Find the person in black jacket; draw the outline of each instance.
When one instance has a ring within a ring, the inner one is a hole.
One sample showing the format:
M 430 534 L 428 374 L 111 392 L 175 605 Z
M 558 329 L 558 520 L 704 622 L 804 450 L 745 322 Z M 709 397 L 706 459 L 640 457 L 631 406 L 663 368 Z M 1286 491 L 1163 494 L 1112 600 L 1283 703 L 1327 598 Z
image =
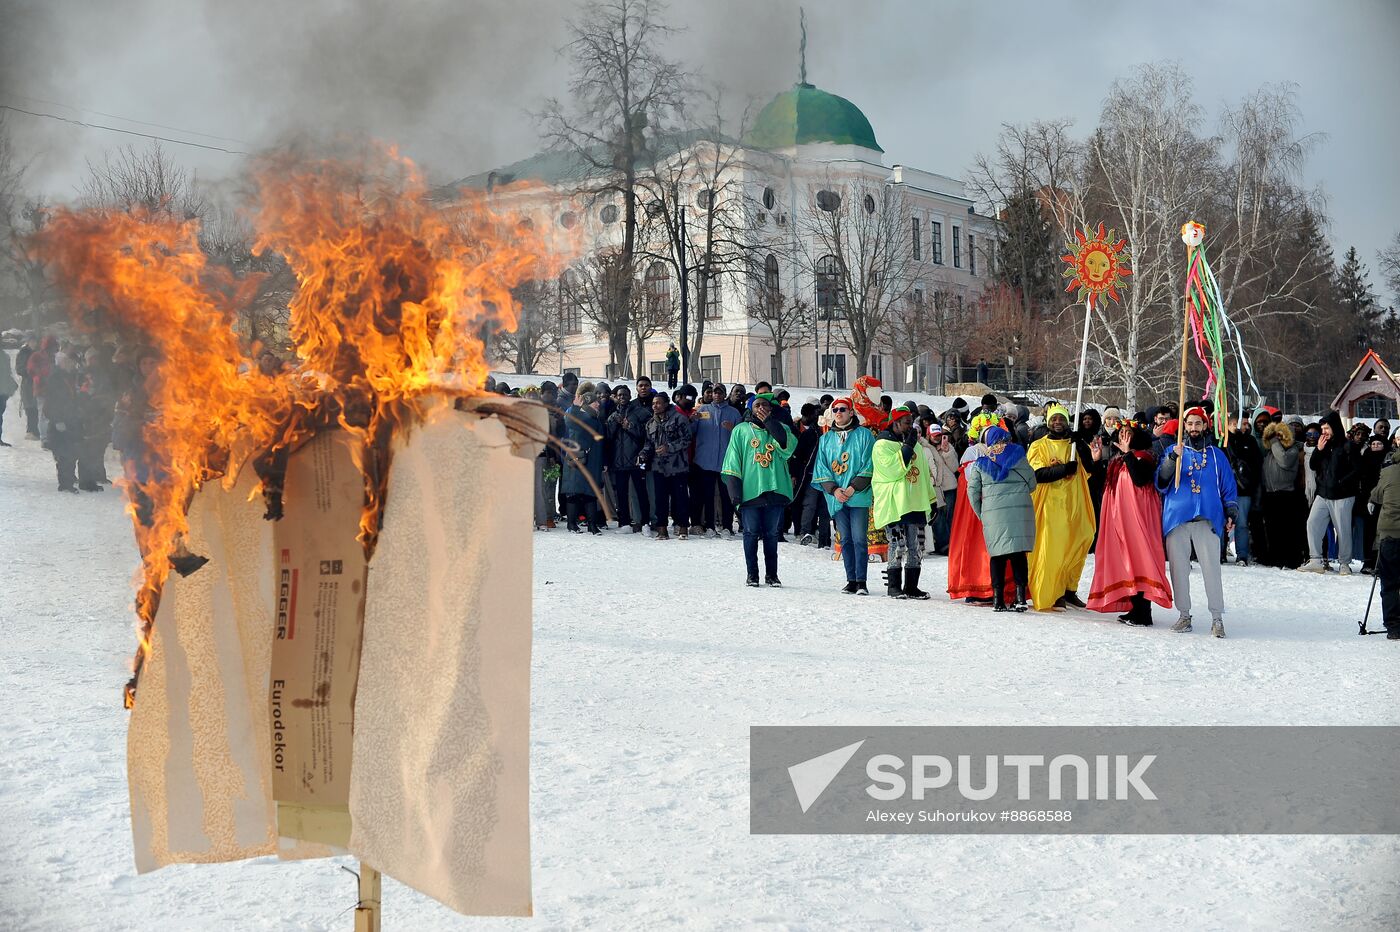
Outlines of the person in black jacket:
M 76 364 L 71 354 L 61 354 L 43 384 L 44 413 L 49 423 L 49 448 L 55 460 L 59 491 L 77 493 L 75 468 L 83 436 L 83 428 L 76 386 Z
M 651 504 L 647 489 L 646 477 L 639 458 L 646 441 L 646 424 L 653 416 L 649 402 L 645 405 L 631 399 L 630 389 L 620 385 L 615 392 L 615 408 L 607 420 L 608 445 L 610 452 L 608 462 L 616 500 L 618 528 L 630 527 L 633 533 L 641 533 L 644 518 L 650 515 Z M 637 496 L 637 510 L 632 512 L 630 499 L 633 490 Z
M 1358 494 L 1353 511 L 1353 555 L 1363 561 L 1362 571 L 1369 574 L 1373 571 L 1377 555 L 1375 547 L 1377 520 L 1369 508 L 1370 499 L 1388 457 L 1386 436 L 1372 433 L 1361 439 L 1358 461 Z
M 1095 517 L 1095 531 L 1094 544 L 1089 552 L 1094 552 L 1097 542 L 1099 521 L 1106 480 L 1107 458 L 1101 461 L 1086 460 L 1085 464 L 1088 470 L 1088 484 Z M 1103 432 L 1103 425 L 1098 410 L 1087 406 L 1079 415 L 1076 437 L 1078 444 L 1089 445 L 1097 441 L 1102 448 L 1109 445 L 1111 441 Z
M 817 450 L 821 435 L 818 425 L 819 409 L 814 404 L 804 404 L 800 411 L 800 430 L 797 448 L 789 462 L 794 488 L 794 500 L 791 507 L 794 533 L 800 534 L 799 543 L 808 546 L 815 544 L 821 548 L 831 547 L 831 527 L 824 494 L 812 485 Z
M 1321 423 L 1318 443 L 1309 461 L 1309 466 L 1316 478 L 1316 494 L 1307 519 L 1307 531 L 1310 560 L 1301 569 L 1308 572 L 1325 573 L 1323 562 L 1323 542 L 1328 523 L 1334 528 L 1338 542 L 1338 574 L 1351 575 L 1350 561 L 1352 557 L 1352 514 L 1359 487 L 1357 452 L 1345 434 L 1339 413 L 1333 409 L 1326 415 Z
M 1234 526 L 1235 554 L 1238 564 L 1247 565 L 1252 561 L 1250 520 L 1251 506 L 1258 496 L 1262 476 L 1263 454 L 1258 442 L 1252 434 L 1250 422 L 1241 416 L 1236 429 L 1229 431 L 1224 448 L 1233 470 L 1236 482 L 1239 519 Z M 1226 542 L 1222 541 L 1222 562 L 1226 562 L 1225 547 Z

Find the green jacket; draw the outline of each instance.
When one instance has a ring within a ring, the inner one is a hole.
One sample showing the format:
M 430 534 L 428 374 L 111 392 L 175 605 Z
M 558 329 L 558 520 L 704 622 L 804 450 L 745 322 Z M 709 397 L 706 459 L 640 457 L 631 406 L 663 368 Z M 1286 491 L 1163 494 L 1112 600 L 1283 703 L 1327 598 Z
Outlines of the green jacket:
M 885 527 L 899 522 L 904 515 L 916 512 L 921 513 L 926 521 L 931 509 L 932 490 L 925 461 L 915 446 L 912 456 L 906 464 L 903 455 L 903 445 L 886 431 L 876 440 L 873 450 L 873 476 L 874 522 L 876 527 Z
M 1382 469 L 1378 483 L 1371 495 L 1370 502 L 1374 506 L 1377 519 L 1376 540 L 1400 539 L 1400 462 L 1395 462 Z
M 786 442 L 782 445 L 777 444 L 766 430 L 750 421 L 746 421 L 733 428 L 721 470 L 722 475 L 738 478 L 742 483 L 742 505 L 770 491 L 791 500 L 793 496 L 792 481 L 786 463 L 797 447 L 797 436 L 792 430 L 786 430 Z

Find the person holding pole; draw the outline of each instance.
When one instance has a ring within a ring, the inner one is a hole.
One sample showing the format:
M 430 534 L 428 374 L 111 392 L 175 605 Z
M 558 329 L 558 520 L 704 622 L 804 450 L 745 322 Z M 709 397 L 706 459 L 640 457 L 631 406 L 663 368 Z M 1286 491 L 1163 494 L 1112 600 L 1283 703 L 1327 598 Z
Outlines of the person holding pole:
M 1179 634 L 1192 631 L 1190 580 L 1191 556 L 1193 547 L 1199 559 L 1212 621 L 1212 636 L 1225 637 L 1223 622 L 1224 601 L 1219 556 L 1221 544 L 1239 516 L 1234 472 L 1224 451 L 1208 442 L 1209 419 L 1200 405 L 1189 408 L 1182 419 L 1187 442 L 1171 444 L 1158 467 L 1157 486 L 1163 497 L 1162 525 L 1174 599 L 1180 618 L 1171 629 Z

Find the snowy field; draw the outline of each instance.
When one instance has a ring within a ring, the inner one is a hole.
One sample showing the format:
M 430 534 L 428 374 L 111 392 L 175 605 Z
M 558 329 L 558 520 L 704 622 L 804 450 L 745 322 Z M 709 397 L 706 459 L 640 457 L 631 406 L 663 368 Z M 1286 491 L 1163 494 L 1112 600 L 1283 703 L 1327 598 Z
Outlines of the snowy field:
M 1166 628 L 1132 629 L 1087 613 L 1002 615 L 946 602 L 914 603 L 840 596 L 841 572 L 820 552 L 788 545 L 781 550 L 782 591 L 745 589 L 739 543 L 724 541 L 657 542 L 627 535 L 581 538 L 560 531 L 536 535 L 533 773 L 535 920 L 465 919 L 386 878 L 385 928 L 397 930 L 492 928 L 734 928 L 1395 929 L 1400 923 L 1400 837 L 955 836 L 767 837 L 748 835 L 748 729 L 751 724 L 1398 724 L 1400 714 L 1400 644 L 1355 635 L 1371 579 L 1320 578 L 1257 568 L 1226 570 L 1228 639 L 1172 634 Z M 56 492 L 51 459 L 32 442 L 21 441 L 13 403 L 5 433 L 18 446 L 0 450 L 0 634 L 0 736 L 0 928 L 7 930 L 350 929 L 355 886 L 336 860 L 284 865 L 271 859 L 134 874 L 130 846 L 120 691 L 133 645 L 129 606 L 136 556 L 118 492 L 71 496 Z M 942 590 L 943 562 L 931 561 L 923 587 Z

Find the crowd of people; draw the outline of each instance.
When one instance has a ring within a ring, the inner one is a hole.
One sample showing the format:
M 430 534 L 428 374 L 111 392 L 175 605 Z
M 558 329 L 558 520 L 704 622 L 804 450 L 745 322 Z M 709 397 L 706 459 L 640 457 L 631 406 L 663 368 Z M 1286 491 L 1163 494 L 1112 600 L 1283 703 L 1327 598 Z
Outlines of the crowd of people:
M 13 445 L 4 440 L 4 413 L 10 396 L 17 394 L 27 440 L 41 443 L 55 461 L 58 491 L 70 493 L 103 492 L 111 483 L 106 467 L 106 449 L 113 446 L 132 469 L 140 469 L 143 425 L 149 413 L 146 401 L 146 382 L 156 367 L 155 351 L 106 343 L 85 346 L 51 335 L 27 338 L 17 352 L 12 369 L 9 354 L 0 352 L 0 447 Z
M 1151 604 L 1178 611 L 1174 632 L 1192 631 L 1191 565 L 1200 566 L 1213 636 L 1224 637 L 1222 563 L 1254 564 L 1338 575 L 1379 572 L 1388 637 L 1400 640 L 1400 472 L 1388 469 L 1393 443 L 1386 420 L 1345 430 L 1337 411 L 1311 424 L 1264 406 L 1217 435 L 1212 405 L 1158 406 L 1126 416 L 1117 408 L 1083 410 L 1074 424 L 1064 405 L 1049 404 L 1042 417 L 988 394 L 974 410 L 961 398 L 941 413 L 914 402 L 898 405 L 864 377 L 850 396 L 827 394 L 800 404 L 771 385 L 684 384 L 667 393 L 643 376 L 631 390 L 569 376 L 520 390 L 493 384 L 492 389 L 537 398 L 550 406 L 552 443 L 537 460 L 535 528 L 553 529 L 559 519 L 574 533 L 604 533 L 609 515 L 618 530 L 660 539 L 743 536 L 747 585 L 779 587 L 778 542 L 839 550 L 847 594 L 866 595 L 868 565 L 883 560 L 885 594 L 892 599 L 928 599 L 919 582 L 925 556 L 948 557 L 948 596 L 1001 611 L 1053 611 L 1071 607 L 1116 614 L 1125 625 L 1152 625 Z M 1090 552 L 1097 556 L 1087 601 L 1077 591 Z
M 1200 566 L 1213 635 L 1224 637 L 1221 563 L 1234 562 L 1349 576 L 1355 571 L 1378 574 L 1388 638 L 1400 638 L 1400 457 L 1390 458 L 1400 441 L 1384 419 L 1346 429 L 1336 411 L 1311 424 L 1266 406 L 1216 432 L 1211 405 L 1153 407 L 1127 417 L 1117 408 L 1082 410 L 1074 424 L 1064 406 L 1050 403 L 1041 416 L 987 394 L 975 410 L 961 397 L 942 413 L 912 401 L 899 406 L 866 376 L 850 395 L 823 394 L 796 406 L 788 392 L 769 385 L 686 384 L 658 392 L 647 377 L 616 387 L 566 376 L 518 390 L 489 379 L 488 390 L 537 398 L 549 407 L 551 441 L 536 460 L 535 527 L 601 534 L 611 519 L 619 530 L 659 539 L 742 536 L 747 585 L 779 587 L 779 542 L 839 550 L 847 594 L 865 596 L 871 560 L 883 561 L 885 594 L 896 599 L 928 599 L 919 582 L 926 555 L 947 557 L 948 596 L 1001 611 L 1081 609 L 1118 614 L 1125 625 L 1152 625 L 1152 603 L 1179 612 L 1173 631 L 1192 630 L 1191 563 Z M 26 437 L 52 452 L 60 492 L 102 492 L 107 485 L 106 448 L 116 448 L 129 475 L 140 476 L 148 383 L 157 367 L 154 351 L 102 343 L 87 347 L 49 336 L 27 339 L 14 360 L 0 353 L 0 446 L 8 397 L 18 394 Z M 1077 591 L 1090 552 L 1097 556 L 1087 602 Z

